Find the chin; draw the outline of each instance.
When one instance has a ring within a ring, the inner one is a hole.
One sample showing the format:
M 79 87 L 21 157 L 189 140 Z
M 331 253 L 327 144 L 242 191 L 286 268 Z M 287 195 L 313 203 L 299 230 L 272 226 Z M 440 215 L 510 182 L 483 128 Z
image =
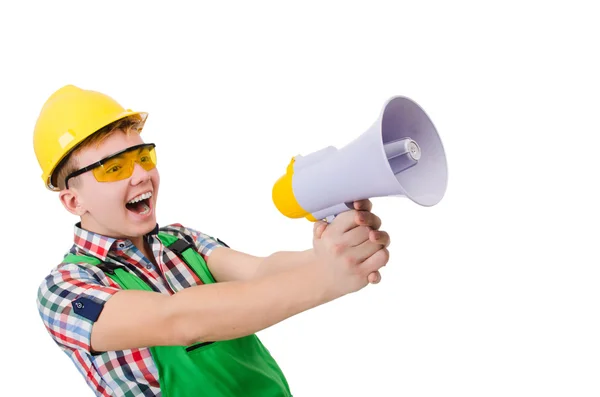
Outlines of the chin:
M 153 216 L 151 219 L 148 219 L 142 223 L 140 223 L 134 224 L 130 226 L 130 230 L 132 231 L 134 236 L 139 236 L 137 237 L 143 236 L 153 231 L 156 226 L 156 220 Z

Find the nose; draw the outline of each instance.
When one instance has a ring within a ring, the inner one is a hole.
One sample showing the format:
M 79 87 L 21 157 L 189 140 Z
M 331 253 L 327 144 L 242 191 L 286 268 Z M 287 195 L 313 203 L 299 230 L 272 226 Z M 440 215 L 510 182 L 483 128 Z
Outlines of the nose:
M 141 184 L 150 180 L 151 176 L 150 171 L 147 171 L 137 163 L 134 163 L 134 169 L 131 178 L 131 184 L 134 186 Z

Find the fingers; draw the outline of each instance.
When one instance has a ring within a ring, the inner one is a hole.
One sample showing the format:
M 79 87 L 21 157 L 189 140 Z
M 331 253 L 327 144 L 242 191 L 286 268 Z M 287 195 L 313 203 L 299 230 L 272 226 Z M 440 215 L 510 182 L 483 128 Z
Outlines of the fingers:
M 374 243 L 383 245 L 384 249 L 385 248 L 389 247 L 391 241 L 388 233 L 384 231 L 374 230 L 373 230 L 369 232 L 369 240 Z
M 372 243 L 368 240 L 355 247 L 348 248 L 348 256 L 354 260 L 358 264 L 363 262 L 373 255 L 378 251 L 384 249 L 381 245 Z
M 350 247 L 354 247 L 359 245 L 370 239 L 370 233 L 372 230 L 368 227 L 363 226 L 359 226 L 352 229 L 347 232 L 342 236 L 341 243 L 345 245 Z
M 368 226 L 375 230 L 379 229 L 382 223 L 380 218 L 376 215 L 368 211 L 349 210 L 338 214 L 328 228 L 331 232 L 340 233 L 344 233 L 352 229 L 357 226 Z
M 370 273 L 376 272 L 384 266 L 386 265 L 389 260 L 389 252 L 386 248 L 382 248 L 366 259 L 360 266 L 364 271 L 367 275 L 368 273 L 370 278 L 371 277 Z
M 356 216 L 356 210 L 349 210 L 341 213 L 337 215 L 333 221 L 329 224 L 327 228 L 327 232 L 333 234 L 338 234 L 340 235 L 358 226 L 355 218 Z
M 372 203 L 369 199 L 365 199 L 363 200 L 359 200 L 354 202 L 354 209 L 360 211 L 371 211 L 372 207 Z
M 327 223 L 323 221 L 318 221 L 314 223 L 313 228 L 313 237 L 316 239 L 320 239 L 327 227 Z
M 368 277 L 368 282 L 372 284 L 378 284 L 381 280 L 382 277 L 379 271 L 375 271 L 375 272 L 369 274 Z
M 375 230 L 379 229 L 382 223 L 380 218 L 376 215 L 370 212 L 364 211 L 357 211 L 355 215 L 355 222 L 359 225 L 368 226 Z
M 348 246 L 353 247 L 358 245 L 368 240 L 375 244 L 379 244 L 386 248 L 390 245 L 390 237 L 388 233 L 384 231 L 376 230 L 372 230 L 371 227 L 365 226 L 359 226 L 346 232 L 342 237 L 341 243 Z M 324 226 L 321 230 L 324 230 Z
M 369 241 L 381 245 L 385 248 L 389 247 L 390 243 L 390 238 L 388 233 L 383 231 L 370 231 L 369 236 Z M 375 271 L 368 275 L 368 282 L 372 284 L 378 284 L 381 280 L 382 277 L 379 271 Z
M 337 216 L 331 224 L 321 221 L 315 223 L 314 228 L 314 236 L 318 239 L 324 234 L 326 229 L 329 236 L 337 235 L 343 238 L 338 242 L 351 246 L 355 246 L 363 242 L 368 239 L 372 242 L 387 247 L 390 242 L 388 233 L 383 231 L 378 230 L 382 223 L 380 218 L 371 212 L 351 210 L 342 213 Z M 371 228 L 371 234 L 365 236 L 364 233 Z

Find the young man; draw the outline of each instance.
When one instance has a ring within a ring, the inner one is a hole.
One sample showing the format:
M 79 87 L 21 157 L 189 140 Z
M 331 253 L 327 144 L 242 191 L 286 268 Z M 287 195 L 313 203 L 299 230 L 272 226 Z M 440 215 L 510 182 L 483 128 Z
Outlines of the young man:
M 370 200 L 355 202 L 355 208 L 339 215 L 330 224 L 315 222 L 313 248 L 300 252 L 279 252 L 264 258 L 233 250 L 220 241 L 202 232 L 175 223 L 159 229 L 156 218 L 157 200 L 160 182 L 154 144 L 144 143 L 140 134 L 148 114 L 124 109 L 108 95 L 66 85 L 50 96 L 41 111 L 34 130 L 34 146 L 44 182 L 50 190 L 56 191 L 64 208 L 81 219 L 75 226 L 74 243 L 63 260 L 41 283 L 38 293 L 38 309 L 44 324 L 54 341 L 72 360 L 97 396 L 150 396 L 271 397 L 292 395 L 282 371 L 255 333 L 295 315 L 380 281 L 379 269 L 388 262 L 389 234 L 379 230 L 381 220 L 371 212 Z

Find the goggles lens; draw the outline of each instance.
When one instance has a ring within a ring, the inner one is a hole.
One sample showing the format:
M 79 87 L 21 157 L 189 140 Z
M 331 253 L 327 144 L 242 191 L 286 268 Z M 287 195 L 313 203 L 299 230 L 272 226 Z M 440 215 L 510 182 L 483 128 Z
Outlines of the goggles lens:
M 136 162 L 147 171 L 154 169 L 157 163 L 155 148 L 155 144 L 149 143 L 134 146 L 120 152 L 107 157 L 97 162 L 72 173 L 65 179 L 66 188 L 69 189 L 69 179 L 91 170 L 96 180 L 100 182 L 111 182 L 121 180 L 128 178 L 132 175 Z
M 133 148 L 129 151 L 104 159 L 101 165 L 93 169 L 92 172 L 98 182 L 109 182 L 121 180 L 128 178 L 132 175 L 134 168 L 136 162 L 147 171 L 155 169 L 157 161 L 155 149 L 153 145 L 147 145 L 135 149 Z

